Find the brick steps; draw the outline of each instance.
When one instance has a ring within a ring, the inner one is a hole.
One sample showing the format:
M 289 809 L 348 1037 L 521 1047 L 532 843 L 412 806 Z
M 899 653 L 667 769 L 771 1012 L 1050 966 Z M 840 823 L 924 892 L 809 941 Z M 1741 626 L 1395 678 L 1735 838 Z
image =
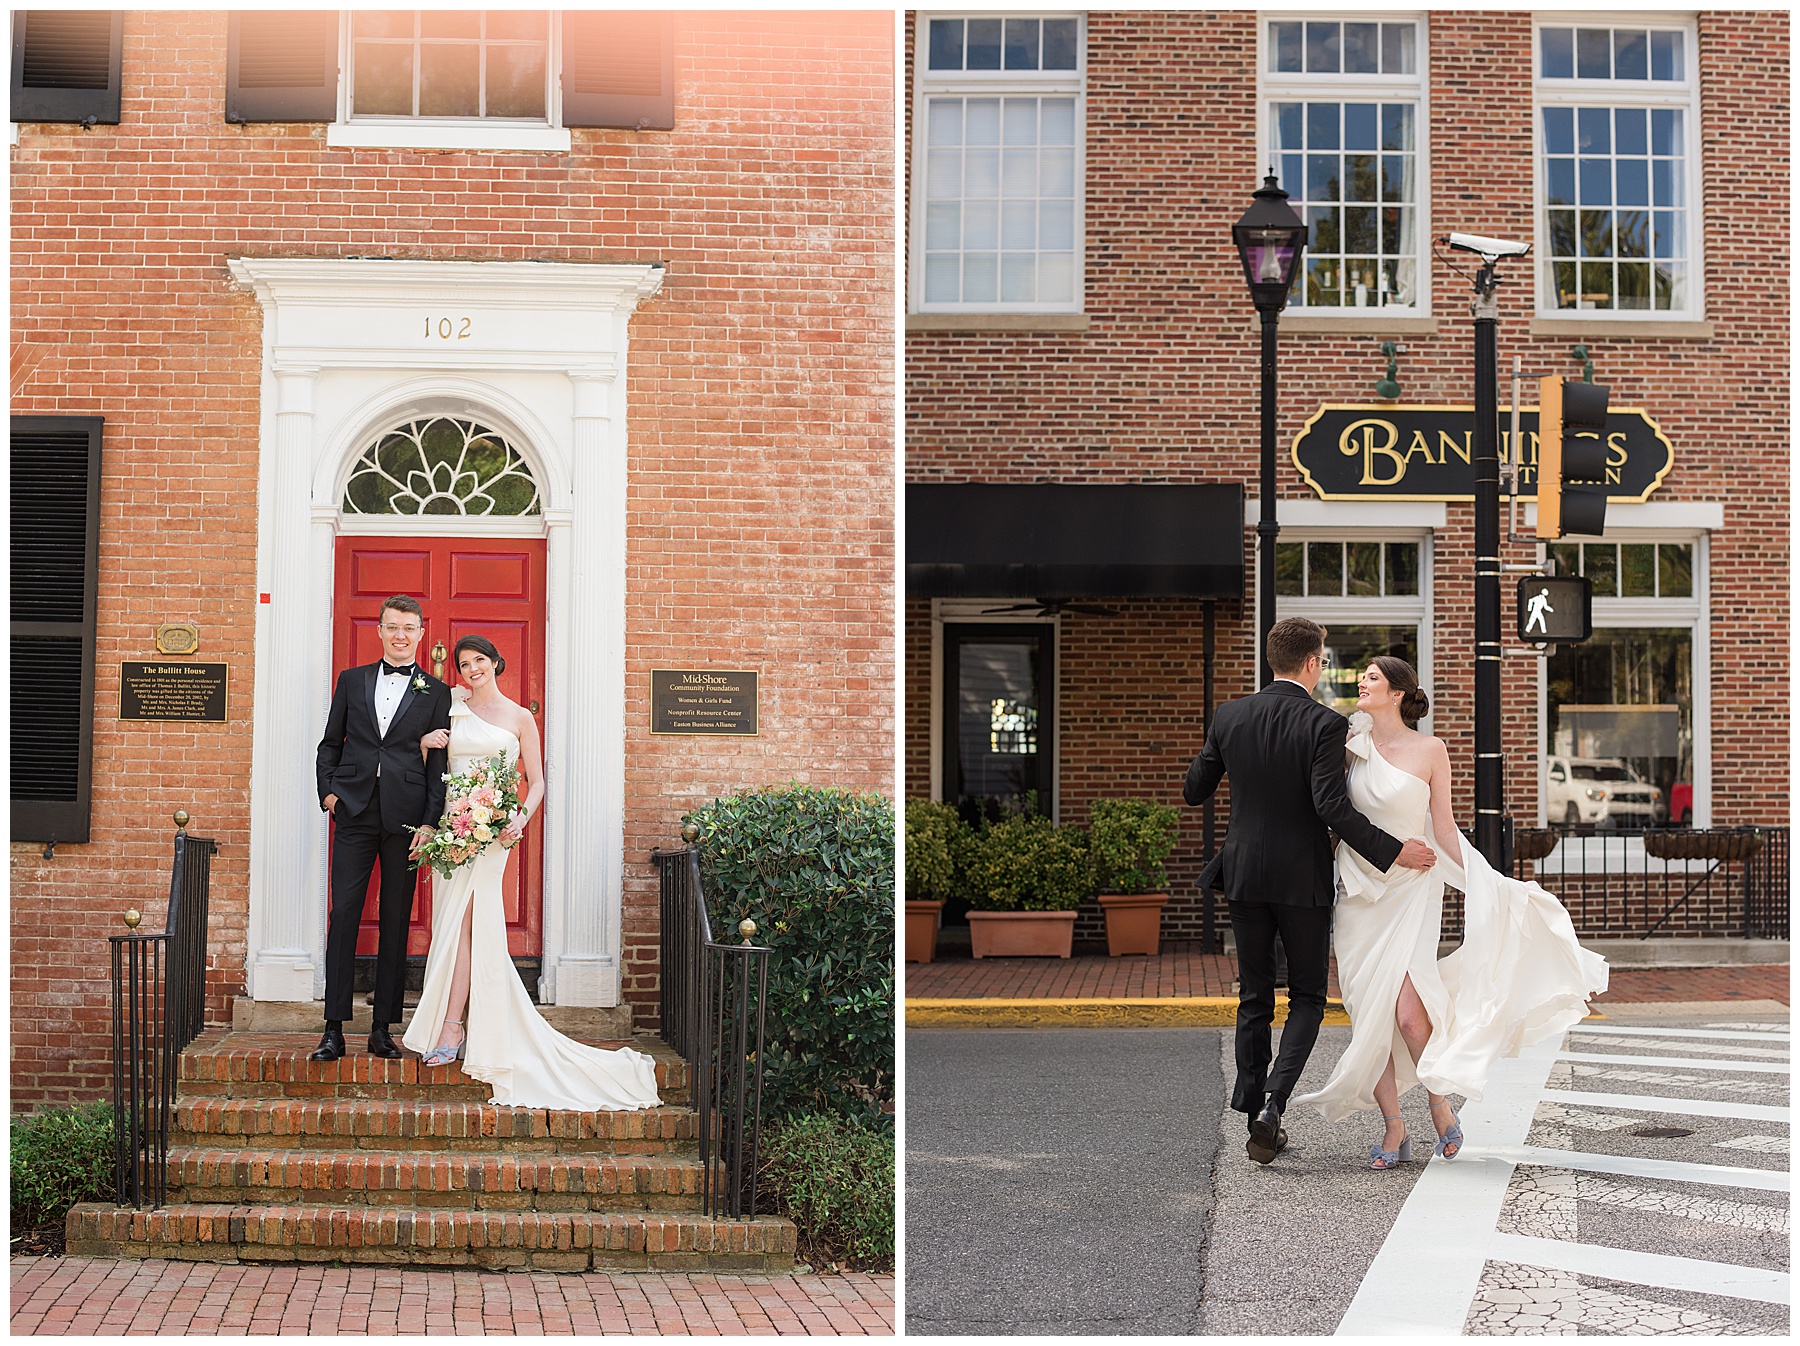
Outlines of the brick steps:
M 306 1059 L 318 1043 L 318 1034 L 242 1032 L 214 1029 L 199 1037 L 179 1058 L 177 1079 L 181 1097 L 227 1097 L 452 1101 L 485 1101 L 491 1094 L 486 1084 L 463 1073 L 460 1063 L 426 1068 L 415 1055 L 395 1061 L 369 1056 L 360 1041 L 350 1039 L 351 1053 L 337 1062 L 321 1063 Z M 685 1104 L 689 1099 L 689 1074 L 686 1062 L 655 1038 L 592 1042 L 588 1045 L 610 1049 L 629 1046 L 653 1056 L 659 1093 L 666 1104 Z
M 208 1098 L 179 1097 L 174 1111 L 171 1146 L 198 1147 L 229 1145 L 252 1150 L 285 1149 L 642 1154 L 693 1152 L 697 1147 L 697 1116 L 685 1107 L 662 1107 L 633 1111 L 565 1111 L 502 1106 L 465 1101 L 421 1102 L 412 1100 Z
M 648 1210 L 698 1212 L 703 1169 L 696 1158 L 653 1155 L 497 1155 L 492 1153 L 288 1150 L 257 1151 L 183 1146 L 171 1149 L 167 1171 L 170 1200 L 177 1203 L 296 1205 L 324 1203 L 349 1207 L 410 1207 L 440 1209 L 565 1211 Z
M 769 1218 L 738 1222 L 713 1221 L 700 1216 L 652 1213 L 426 1210 L 391 1208 L 194 1204 L 139 1211 L 83 1203 L 68 1215 L 68 1253 L 79 1256 L 164 1258 L 182 1260 L 404 1264 L 574 1271 L 590 1269 L 782 1271 L 791 1267 L 797 1237 L 790 1221 Z
M 452 1066 L 424 1070 L 415 1056 L 388 1062 L 358 1051 L 335 1063 L 311 1063 L 316 1034 L 208 1031 L 180 1055 L 167 1172 L 171 1205 L 141 1212 L 93 1202 L 73 1208 L 66 1223 L 68 1250 L 77 1255 L 223 1261 L 328 1262 L 494 1268 L 783 1271 L 792 1267 L 797 1231 L 785 1218 L 716 1222 L 701 1214 L 697 1115 L 687 1104 L 687 1065 L 659 1040 L 640 1038 L 628 1044 L 653 1056 L 665 1105 L 637 1111 L 572 1111 L 492 1105 L 485 1085 Z

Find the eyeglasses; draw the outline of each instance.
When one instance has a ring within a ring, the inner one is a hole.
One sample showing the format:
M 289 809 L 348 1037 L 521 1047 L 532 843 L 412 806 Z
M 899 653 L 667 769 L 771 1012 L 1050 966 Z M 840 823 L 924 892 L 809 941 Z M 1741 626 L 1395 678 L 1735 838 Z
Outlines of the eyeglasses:
M 405 634 L 418 635 L 423 630 L 420 626 L 412 624 L 404 625 L 383 624 L 379 627 L 382 633 L 392 635 Z

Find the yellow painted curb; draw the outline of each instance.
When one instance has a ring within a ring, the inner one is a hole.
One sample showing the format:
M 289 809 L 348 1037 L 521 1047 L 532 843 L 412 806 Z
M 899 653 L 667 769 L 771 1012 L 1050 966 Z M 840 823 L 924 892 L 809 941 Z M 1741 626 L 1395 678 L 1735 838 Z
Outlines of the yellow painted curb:
M 908 1027 L 1065 1027 L 1125 1028 L 1138 1027 L 1225 1027 L 1235 1025 L 1239 1000 L 1235 997 L 1175 997 L 1107 998 L 1094 997 L 1061 999 L 908 999 L 905 1003 L 905 1022 Z M 1346 1026 L 1351 1022 L 1340 1001 L 1330 1000 L 1323 1021 L 1327 1025 Z M 1275 1023 L 1286 1021 L 1287 996 L 1276 997 Z

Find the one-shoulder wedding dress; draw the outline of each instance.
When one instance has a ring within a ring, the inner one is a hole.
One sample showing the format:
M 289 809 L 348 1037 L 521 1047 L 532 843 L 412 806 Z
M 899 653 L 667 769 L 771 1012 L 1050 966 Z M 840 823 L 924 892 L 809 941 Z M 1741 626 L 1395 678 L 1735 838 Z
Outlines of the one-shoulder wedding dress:
M 1395 837 L 1425 841 L 1438 853 L 1437 864 L 1424 872 L 1395 866 L 1383 874 L 1342 842 L 1335 851 L 1338 888 L 1333 934 L 1340 988 L 1352 1022 L 1352 1040 L 1323 1089 L 1292 1100 L 1317 1106 L 1331 1123 L 1358 1111 L 1378 1108 L 1372 1092 L 1392 1055 L 1400 1094 L 1419 1082 L 1435 1093 L 1481 1098 L 1493 1062 L 1572 1026 L 1587 1014 L 1586 1001 L 1608 986 L 1607 962 L 1580 945 L 1562 903 L 1542 887 L 1500 874 L 1460 835 L 1458 856 L 1444 855 L 1431 831 L 1429 783 L 1387 761 L 1378 751 L 1360 716 L 1352 721 L 1348 791 L 1357 811 Z M 1408 974 L 1433 1025 L 1416 1069 L 1395 1024 L 1395 1006 Z M 1442 960 L 1437 958 L 1445 883 L 1465 893 L 1464 939 L 1460 947 Z
M 659 1105 L 652 1058 L 633 1049 L 604 1050 L 577 1042 L 549 1027 L 529 997 L 508 952 L 501 880 L 512 853 L 495 842 L 435 887 L 431 940 L 421 997 L 402 1042 L 421 1055 L 434 1049 L 442 1033 L 463 915 L 473 901 L 469 998 L 463 1017 L 466 1033 L 465 1074 L 490 1084 L 495 1104 L 574 1110 L 642 1109 Z M 509 762 L 517 763 L 520 747 L 516 735 L 479 717 L 460 699 L 450 711 L 449 771 L 453 774 L 504 751 Z

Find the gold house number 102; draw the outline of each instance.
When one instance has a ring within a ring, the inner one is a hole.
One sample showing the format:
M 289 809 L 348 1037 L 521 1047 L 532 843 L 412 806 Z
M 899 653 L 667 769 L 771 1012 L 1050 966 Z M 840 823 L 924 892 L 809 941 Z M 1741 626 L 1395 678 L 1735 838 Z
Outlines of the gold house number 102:
M 466 339 L 471 336 L 472 320 L 468 315 L 458 318 L 447 317 L 433 318 L 426 315 L 424 336 L 428 339 L 434 337 L 446 340 L 454 339 L 459 340 Z

